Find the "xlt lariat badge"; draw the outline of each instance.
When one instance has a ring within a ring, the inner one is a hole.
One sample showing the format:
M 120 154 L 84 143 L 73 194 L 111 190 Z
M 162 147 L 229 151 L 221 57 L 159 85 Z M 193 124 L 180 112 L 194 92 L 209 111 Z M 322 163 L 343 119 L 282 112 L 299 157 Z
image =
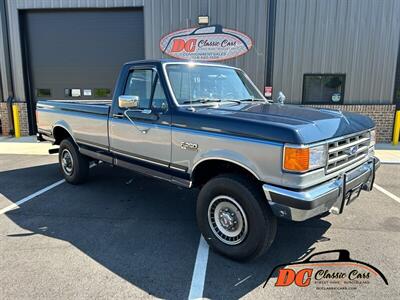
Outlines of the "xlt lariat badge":
M 191 150 L 196 151 L 198 150 L 198 144 L 187 142 L 181 142 L 181 149 L 187 150 Z

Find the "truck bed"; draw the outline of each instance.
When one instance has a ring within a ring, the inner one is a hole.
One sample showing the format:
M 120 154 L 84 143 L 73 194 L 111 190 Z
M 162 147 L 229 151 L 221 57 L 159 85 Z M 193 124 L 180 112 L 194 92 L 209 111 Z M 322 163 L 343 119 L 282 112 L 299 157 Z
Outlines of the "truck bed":
M 101 114 L 108 114 L 109 109 L 112 104 L 112 100 L 46 100 L 38 102 L 38 106 L 49 106 L 53 107 L 58 110 L 79 111 L 79 112 Z
M 46 100 L 37 102 L 37 116 L 38 132 L 43 133 L 47 135 L 51 134 L 55 126 L 60 126 L 68 130 L 75 139 L 81 143 L 91 146 L 95 146 L 107 149 L 109 148 L 108 139 L 108 117 L 112 101 L 110 100 L 74 100 L 70 101 L 66 100 Z

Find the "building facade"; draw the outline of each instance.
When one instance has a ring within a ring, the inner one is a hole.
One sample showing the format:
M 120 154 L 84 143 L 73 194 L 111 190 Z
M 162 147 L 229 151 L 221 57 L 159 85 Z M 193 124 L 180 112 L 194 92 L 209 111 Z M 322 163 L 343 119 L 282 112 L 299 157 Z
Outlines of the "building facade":
M 0 0 L 0 117 L 2 133 L 8 135 L 12 130 L 12 119 L 7 99 L 17 102 L 20 109 L 20 119 L 22 134 L 35 134 L 35 102 L 41 99 L 110 99 L 120 66 L 126 61 L 166 57 L 161 51 L 159 45 L 161 37 L 173 31 L 198 26 L 198 16 L 208 16 L 210 24 L 216 24 L 245 33 L 253 40 L 253 48 L 244 55 L 223 62 L 244 69 L 262 92 L 272 86 L 274 99 L 279 91 L 284 91 L 288 104 L 299 104 L 333 108 L 361 113 L 371 116 L 377 124 L 379 142 L 389 142 L 392 137 L 394 114 L 400 102 L 400 64 L 399 60 L 400 30 L 400 1 L 393 0 L 149 0 Z

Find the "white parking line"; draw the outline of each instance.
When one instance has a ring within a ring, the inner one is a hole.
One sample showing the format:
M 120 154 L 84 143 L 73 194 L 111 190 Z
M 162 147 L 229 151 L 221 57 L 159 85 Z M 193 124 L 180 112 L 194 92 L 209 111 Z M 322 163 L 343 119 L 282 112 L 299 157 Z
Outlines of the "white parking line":
M 400 203 L 400 197 L 399 197 L 388 191 L 382 187 L 378 185 L 375 182 L 374 186 L 376 189 L 388 196 L 399 203 Z
M 2 209 L 0 209 L 0 215 L 5 213 L 9 211 L 14 209 L 19 208 L 19 205 L 31 200 L 36 197 L 52 189 L 65 182 L 67 181 L 64 179 L 62 179 L 28 196 Z M 91 163 L 93 164 L 90 164 L 89 168 L 92 168 L 96 166 L 98 164 L 94 163 Z
M 52 189 L 65 182 L 65 179 L 62 179 L 28 196 L 4 208 L 0 210 L 0 215 L 5 213 L 16 208 L 19 208 L 20 205 L 26 202 L 31 200 L 36 197 Z
M 203 297 L 203 293 L 206 273 L 208 260 L 209 248 L 207 243 L 201 235 L 200 239 L 196 259 L 192 279 L 189 296 L 188 299 L 200 299 Z
M 251 275 L 248 276 L 238 282 L 234 285 L 235 287 L 241 284 L 253 276 Z

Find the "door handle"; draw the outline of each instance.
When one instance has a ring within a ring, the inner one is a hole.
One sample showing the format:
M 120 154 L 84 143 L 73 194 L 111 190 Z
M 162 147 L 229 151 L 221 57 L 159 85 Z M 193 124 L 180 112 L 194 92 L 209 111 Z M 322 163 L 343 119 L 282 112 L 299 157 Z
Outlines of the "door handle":
M 124 114 L 120 113 L 114 113 L 113 116 L 113 118 L 124 118 Z

